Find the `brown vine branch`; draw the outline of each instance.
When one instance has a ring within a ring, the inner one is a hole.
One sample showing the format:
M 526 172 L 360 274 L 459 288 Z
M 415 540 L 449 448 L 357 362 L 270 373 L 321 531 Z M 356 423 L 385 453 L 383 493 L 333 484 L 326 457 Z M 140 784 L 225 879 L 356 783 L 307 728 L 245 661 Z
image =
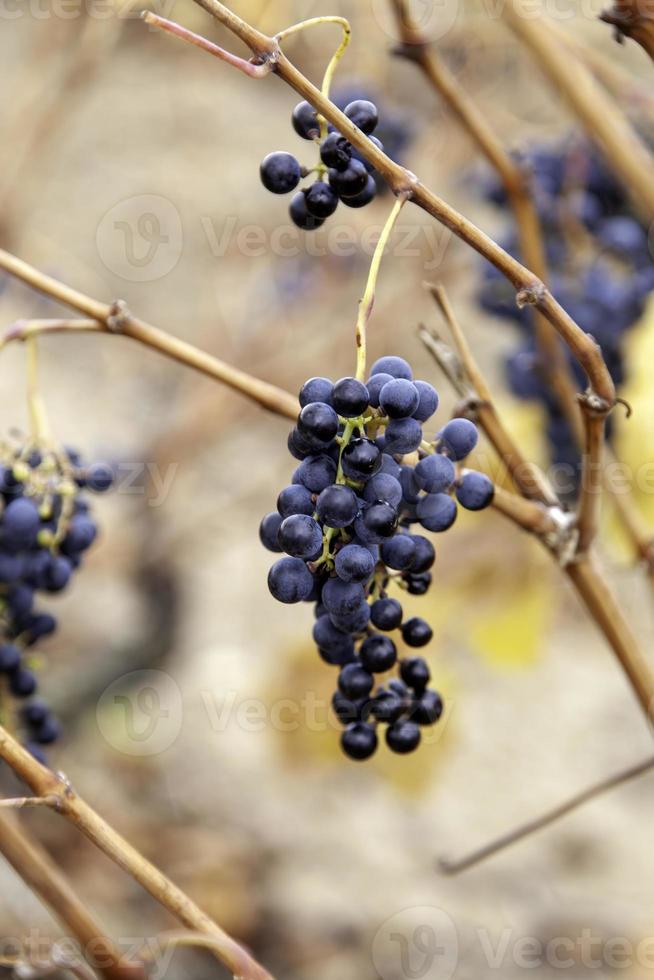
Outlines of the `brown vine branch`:
M 507 468 L 515 483 L 526 497 L 536 499 L 552 506 L 557 506 L 559 502 L 552 488 L 544 475 L 536 465 L 527 460 L 499 416 L 490 390 L 476 362 L 442 285 L 425 283 L 426 288 L 430 291 L 447 325 L 463 371 L 471 386 L 476 397 L 475 406 L 475 416 L 497 454 Z M 424 326 L 420 331 L 420 336 L 427 349 L 434 353 L 434 337 Z
M 650 0 L 614 0 L 613 6 L 600 14 L 600 20 L 614 27 L 617 41 L 622 42 L 626 36 L 632 39 L 642 46 L 651 59 L 654 60 L 654 3 Z
M 396 53 L 415 63 L 421 70 L 431 85 L 455 114 L 501 181 L 515 218 L 521 255 L 528 267 L 545 283 L 549 279 L 540 221 L 530 193 L 529 180 L 518 163 L 503 146 L 485 117 L 448 69 L 420 30 L 412 15 L 409 0 L 390 0 L 402 42 L 396 49 Z M 563 413 L 581 439 L 581 418 L 576 399 L 576 392 L 560 340 L 541 312 L 536 308 L 534 322 L 540 369 L 555 395 Z
M 145 973 L 139 964 L 125 962 L 119 949 L 115 947 L 88 909 L 80 900 L 45 850 L 30 837 L 24 827 L 20 827 L 16 820 L 5 814 L 0 814 L 0 852 L 28 886 L 53 913 L 67 931 L 78 940 L 82 954 L 86 956 L 90 966 L 107 980 L 145 980 Z M 38 798 L 47 805 L 52 805 L 51 797 Z
M 312 83 L 298 70 L 281 50 L 276 40 L 263 34 L 244 21 L 218 0 L 195 0 L 248 47 L 258 61 L 273 60 L 274 72 L 341 132 L 377 170 L 396 194 L 406 194 L 410 200 L 435 218 L 492 263 L 532 305 L 541 312 L 557 330 L 587 374 L 590 385 L 597 395 L 613 405 L 615 400 L 615 389 L 598 345 L 582 330 L 557 302 L 537 276 L 512 257 L 470 221 L 421 183 L 417 177 L 393 161 L 377 147 Z
M 71 330 L 106 332 L 126 336 L 158 351 L 168 357 L 186 365 L 219 381 L 257 402 L 264 408 L 293 420 L 297 418 L 298 402 L 286 391 L 237 369 L 184 341 L 176 338 L 132 315 L 120 301 L 112 304 L 103 303 L 57 281 L 0 248 L 0 267 L 27 284 L 92 319 L 95 323 L 62 320 L 46 321 L 45 332 Z M 4 342 L 26 338 L 39 330 L 29 324 L 13 325 Z M 58 326 L 47 326 L 54 322 Z
M 607 778 L 575 795 L 568 800 L 534 819 L 527 822 L 458 860 L 441 859 L 438 863 L 439 869 L 449 876 L 457 875 L 474 867 L 537 832 L 550 826 L 589 802 L 612 790 L 651 772 L 654 768 L 654 758 L 648 758 L 642 762 Z
M 582 468 L 579 500 L 577 510 L 578 543 L 577 548 L 578 554 L 585 555 L 590 548 L 597 532 L 603 482 L 603 457 L 605 438 L 604 428 L 605 406 L 600 406 L 599 413 L 595 411 L 591 398 L 580 396 L 586 421 L 585 427 L 586 439 L 582 461 Z
M 147 24 L 171 34 L 196 46 L 241 71 L 249 77 L 257 79 L 263 78 L 271 72 L 272 66 L 271 61 L 266 61 L 262 64 L 256 64 L 236 56 L 205 38 L 185 28 L 177 23 L 162 17 L 149 11 L 144 11 L 141 16 Z
M 556 526 L 556 530 L 537 532 L 537 526 L 526 528 L 536 534 L 573 584 L 587 611 L 605 636 L 624 671 L 648 720 L 654 718 L 654 674 L 616 600 L 592 557 L 577 553 L 578 536 L 574 526 L 574 515 L 564 515 L 557 506 L 550 506 L 547 512 Z M 459 346 L 462 341 L 467 375 L 472 385 L 481 383 L 482 399 L 479 390 L 475 392 L 482 404 L 493 406 L 492 393 L 487 385 L 449 305 L 444 308 L 449 309 L 448 322 L 454 323 Z M 511 513 L 505 514 L 515 521 L 517 504 L 510 499 Z M 495 503 L 496 509 L 501 509 L 505 499 L 500 493 Z M 442 301 L 443 292 L 436 290 L 435 298 Z M 484 422 L 479 415 L 480 426 L 486 431 Z
M 559 533 L 560 528 L 554 519 L 548 507 L 536 501 L 530 500 L 517 494 L 511 493 L 496 485 L 492 507 L 524 530 L 541 538 Z
M 13 738 L 7 730 L 0 726 L 0 756 L 26 784 L 35 796 L 46 797 L 56 801 L 51 804 L 53 811 L 61 814 L 116 864 L 131 876 L 186 927 L 212 937 L 215 942 L 212 946 L 216 955 L 231 971 L 234 976 L 243 980 L 272 980 L 271 975 L 243 948 L 208 916 L 180 889 L 135 849 L 83 800 L 76 793 L 70 784 L 60 775 L 55 774 L 43 766 Z
M 543 71 L 562 94 L 586 130 L 590 138 L 598 143 L 615 171 L 621 178 L 647 224 L 654 218 L 654 186 L 651 177 L 654 166 L 654 158 L 637 135 L 612 97 L 596 82 L 591 73 L 578 59 L 570 56 L 569 51 L 563 48 L 544 17 L 534 18 L 533 11 L 528 14 L 523 9 L 521 0 L 509 0 L 503 7 L 503 13 L 508 25 L 535 57 Z

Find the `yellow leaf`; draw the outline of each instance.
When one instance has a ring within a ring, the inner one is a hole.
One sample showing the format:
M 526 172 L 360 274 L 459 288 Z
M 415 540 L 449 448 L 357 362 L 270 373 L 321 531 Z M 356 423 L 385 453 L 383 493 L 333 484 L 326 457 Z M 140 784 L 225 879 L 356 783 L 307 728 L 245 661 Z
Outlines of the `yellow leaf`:
M 497 596 L 490 598 L 486 610 L 470 627 L 470 642 L 479 655 L 493 665 L 505 668 L 530 666 L 538 657 L 551 613 L 552 600 L 548 580 L 537 577 L 523 585 L 518 585 L 512 592 L 510 598 L 505 593 L 501 601 L 497 602 Z

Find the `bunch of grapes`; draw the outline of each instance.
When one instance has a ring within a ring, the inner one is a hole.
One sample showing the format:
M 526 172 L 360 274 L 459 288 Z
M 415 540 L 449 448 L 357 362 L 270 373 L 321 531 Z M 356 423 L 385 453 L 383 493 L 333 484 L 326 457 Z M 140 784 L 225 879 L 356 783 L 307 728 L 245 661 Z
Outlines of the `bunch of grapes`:
M 314 168 L 303 168 L 295 156 L 281 151 L 270 153 L 262 162 L 260 172 L 262 184 L 274 194 L 286 194 L 295 190 L 303 177 L 315 174 L 315 181 L 295 194 L 290 203 L 290 215 L 293 222 L 303 230 L 316 230 L 337 210 L 339 201 L 351 208 L 362 208 L 371 202 L 377 194 L 377 185 L 373 175 L 374 169 L 352 145 L 332 127 L 322 125 L 316 112 L 307 101 L 298 103 L 292 114 L 293 127 L 302 138 L 318 143 L 321 162 Z M 348 104 L 343 112 L 378 148 L 383 149 L 383 145 L 373 134 L 379 120 L 377 107 L 369 100 L 359 99 Z
M 641 317 L 649 293 L 654 287 L 654 266 L 649 248 L 648 231 L 633 212 L 626 193 L 590 143 L 575 141 L 551 148 L 536 148 L 521 160 L 531 176 L 531 190 L 543 228 L 552 292 L 575 320 L 599 342 L 615 384 L 619 386 L 625 381 L 624 335 Z M 493 315 L 516 323 L 523 336 L 517 349 L 507 358 L 506 371 L 509 387 L 518 398 L 539 402 L 545 409 L 552 462 L 570 473 L 573 494 L 579 476 L 580 456 L 573 433 L 544 379 L 533 335 L 531 313 L 517 308 L 513 291 L 494 268 L 486 265 L 479 295 L 480 306 Z M 506 197 L 499 183 L 485 183 L 486 197 L 495 204 L 507 208 Z M 512 232 L 502 244 L 507 251 L 519 258 L 516 235 Z M 571 368 L 580 387 L 586 386 L 582 371 L 571 358 Z
M 428 538 L 411 530 L 416 523 L 429 532 L 445 532 L 457 517 L 457 502 L 469 510 L 481 510 L 491 503 L 495 489 L 486 475 L 459 467 L 478 442 L 478 428 L 466 418 L 451 419 L 430 443 L 423 439 L 423 426 L 434 415 L 440 399 L 430 383 L 415 380 L 409 363 L 392 355 L 377 360 L 366 383 L 350 376 L 333 383 L 324 377 L 311 378 L 301 389 L 298 421 L 288 438 L 288 450 L 299 463 L 291 482 L 278 496 L 277 510 L 264 517 L 259 531 L 262 542 L 270 551 L 287 553 L 271 567 L 267 583 L 273 596 L 283 603 L 314 602 L 316 619 L 313 634 L 321 659 L 340 668 L 332 707 L 345 728 L 340 742 L 346 755 L 359 761 L 370 757 L 378 747 L 377 724 L 386 724 L 386 742 L 392 751 L 405 754 L 417 748 L 421 738 L 420 726 L 436 723 L 444 710 L 440 695 L 428 688 L 431 673 L 423 656 L 411 656 L 400 660 L 392 633 L 398 630 L 405 645 L 413 650 L 427 646 L 433 636 L 429 624 L 419 617 L 405 618 L 400 600 L 388 594 L 393 585 L 413 595 L 423 595 L 430 586 L 436 551 Z M 376 687 L 376 675 L 386 675 L 399 665 L 399 675 Z
M 78 453 L 72 450 L 60 451 L 0 445 L 0 688 L 7 697 L 1 699 L 2 721 L 20 729 L 26 746 L 40 761 L 45 761 L 43 747 L 54 743 L 60 735 L 60 725 L 47 706 L 35 696 L 38 684 L 35 672 L 34 648 L 38 641 L 53 633 L 58 625 L 54 616 L 35 607 L 36 593 L 54 594 L 66 589 L 74 572 L 82 563 L 84 554 L 96 538 L 97 528 L 83 494 L 86 489 L 101 492 L 109 489 L 113 481 L 112 470 L 105 464 L 84 465 Z M 13 716 L 14 699 L 21 704 Z

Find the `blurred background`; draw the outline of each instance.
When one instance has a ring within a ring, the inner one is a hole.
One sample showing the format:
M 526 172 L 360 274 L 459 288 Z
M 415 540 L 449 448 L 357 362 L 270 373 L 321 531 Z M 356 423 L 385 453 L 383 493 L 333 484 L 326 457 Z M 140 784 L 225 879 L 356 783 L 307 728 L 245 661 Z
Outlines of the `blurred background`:
M 524 939 L 568 938 L 574 951 L 566 973 L 642 976 L 654 967 L 651 885 L 654 863 L 649 827 L 654 777 L 625 787 L 469 873 L 449 879 L 437 871 L 438 857 L 460 855 L 651 751 L 651 734 L 611 653 L 545 552 L 497 515 L 462 513 L 453 530 L 439 540 L 434 588 L 406 608 L 430 620 L 435 634 L 427 655 L 447 712 L 411 758 L 379 754 L 362 766 L 340 756 L 337 725 L 327 709 L 336 678 L 312 647 L 310 607 L 281 607 L 265 588 L 270 557 L 258 543 L 258 525 L 295 467 L 285 449 L 289 424 L 203 377 L 119 337 L 57 336 L 42 341 L 42 387 L 57 437 L 118 469 L 118 491 L 95 502 L 103 534 L 69 595 L 51 602 L 63 628 L 42 647 L 42 690 L 66 725 L 51 761 L 104 816 L 284 980 L 460 978 L 551 973 L 553 962 L 525 962 Z M 290 128 L 295 95 L 275 78 L 256 83 L 197 50 L 146 27 L 134 11 L 86 0 L 60 6 L 24 0 L 1 12 L 0 234 L 3 247 L 99 300 L 123 299 L 140 317 L 294 393 L 314 373 L 337 378 L 354 371 L 354 324 L 373 243 L 391 204 L 384 194 L 363 211 L 342 210 L 317 233 L 309 237 L 289 224 L 286 199 L 269 195 L 259 183 L 258 164 L 269 151 L 286 148 L 310 164 L 312 150 Z M 341 13 L 353 22 L 353 41 L 338 71 L 334 93 L 364 93 L 378 102 L 388 147 L 427 184 L 491 234 L 506 241 L 509 215 L 494 203 L 491 178 L 469 138 L 413 65 L 391 55 L 398 38 L 387 0 L 234 0 L 236 12 L 269 33 L 309 16 Z M 485 275 L 477 256 L 420 211 L 406 207 L 385 260 L 370 332 L 370 356 L 399 353 L 440 390 L 444 422 L 457 399 L 416 336 L 419 323 L 441 326 L 422 281 L 442 281 L 515 435 L 529 457 L 548 465 L 548 421 L 540 403 L 516 399 L 506 382 L 506 360 L 521 347 L 521 327 L 494 316 L 479 298 Z M 428 37 L 507 147 L 522 152 L 584 143 L 578 123 L 503 22 L 500 4 L 414 4 Z M 23 815 L 115 937 L 152 937 L 173 923 L 153 901 L 67 824 L 46 812 Z M 646 138 L 654 110 L 651 63 L 635 43 L 619 47 L 597 17 L 603 3 L 586 1 L 546 10 L 558 27 L 604 64 L 616 98 Z M 654 458 L 650 372 L 654 329 L 643 290 L 620 344 L 625 394 L 636 409 L 629 423 L 617 418 L 613 444 L 630 467 Z M 600 557 L 633 627 L 651 652 L 652 593 L 609 509 L 605 509 Z M 0 869 L 0 935 L 22 937 L 33 927 L 55 937 L 60 929 L 4 864 Z M 4 430 L 26 430 L 24 350 L 13 344 L 0 359 Z M 322 26 L 287 42 L 288 55 L 317 83 L 337 41 L 336 29 Z M 2 280 L 0 327 L 25 317 L 58 315 L 61 309 L 15 282 Z M 236 50 L 239 45 L 188 0 L 173 0 L 151 8 Z M 157 975 L 199 979 L 226 975 L 208 954 L 181 951 Z M 605 951 L 619 939 L 646 953 L 617 964 Z M 637 494 L 643 517 L 654 521 L 651 494 Z M 437 935 L 445 952 L 433 952 L 423 935 Z M 594 960 L 579 954 L 590 932 Z M 4 772 L 3 793 L 21 792 Z

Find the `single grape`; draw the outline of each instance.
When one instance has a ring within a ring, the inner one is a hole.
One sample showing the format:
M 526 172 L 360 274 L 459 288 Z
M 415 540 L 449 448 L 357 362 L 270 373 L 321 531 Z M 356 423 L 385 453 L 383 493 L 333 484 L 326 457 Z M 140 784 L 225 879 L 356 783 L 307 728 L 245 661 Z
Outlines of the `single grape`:
M 377 472 L 381 465 L 381 451 L 375 443 L 365 438 L 351 439 L 343 452 L 341 460 L 344 474 L 351 479 L 361 482 L 367 480 Z
M 381 634 L 373 634 L 365 639 L 360 648 L 359 652 L 362 668 L 371 673 L 381 673 L 391 669 L 397 660 L 397 653 L 395 645 L 389 637 Z
M 384 413 L 393 419 L 406 419 L 412 416 L 418 407 L 420 399 L 419 392 L 413 383 L 405 379 L 393 379 L 382 388 L 379 398 L 379 404 Z
M 419 725 L 430 725 L 434 724 L 441 718 L 444 708 L 443 702 L 441 697 L 437 692 L 429 690 L 425 690 L 421 695 L 415 698 L 411 710 L 411 719 Z
M 348 544 L 337 553 L 335 560 L 335 568 L 337 576 L 344 582 L 355 582 L 364 583 L 368 581 L 373 573 L 375 565 L 375 561 L 369 550 L 355 544 Z
M 329 183 L 331 188 L 343 201 L 354 198 L 366 190 L 368 184 L 369 176 L 365 166 L 360 161 L 352 159 L 345 170 L 330 169 L 329 174 Z
M 331 406 L 322 402 L 317 402 L 304 405 L 298 417 L 297 428 L 306 441 L 318 448 L 322 448 L 332 442 L 338 432 L 339 422 L 338 416 Z
M 410 688 L 419 693 L 425 690 L 430 680 L 430 672 L 426 661 L 421 657 L 406 658 L 400 662 L 400 675 L 405 684 Z
M 323 587 L 322 599 L 329 612 L 341 616 L 357 611 L 365 599 L 363 587 L 358 583 L 347 583 L 338 578 L 329 578 Z
M 288 516 L 281 522 L 278 538 L 282 549 L 290 556 L 307 560 L 315 560 L 321 555 L 323 543 L 323 534 L 321 526 L 310 516 L 303 514 Z
M 300 514 L 313 515 L 315 508 L 312 494 L 307 488 L 302 485 L 292 485 L 282 490 L 279 495 L 277 501 L 277 509 L 282 519 L 293 515 Z
M 360 99 L 352 102 L 345 107 L 344 112 L 347 117 L 363 132 L 368 135 L 372 134 L 378 124 L 379 118 L 377 108 L 373 103 L 367 100 Z
M 442 454 L 439 453 L 427 456 L 416 464 L 414 471 L 416 484 L 428 493 L 442 493 L 451 487 L 456 478 L 456 471 L 452 459 Z
M 321 148 L 321 160 L 328 168 L 341 171 L 347 169 L 352 157 L 352 148 L 348 141 L 339 133 L 333 132 L 328 135 L 323 142 Z
M 9 675 L 9 687 L 10 691 L 15 697 L 24 698 L 30 697 L 36 691 L 37 685 L 37 681 L 33 672 L 27 668 L 19 665 Z
M 271 567 L 268 578 L 268 585 L 271 593 L 278 601 L 288 604 L 306 600 L 312 592 L 314 581 L 309 569 L 301 559 L 292 557 L 286 557 L 279 560 Z
M 389 355 L 380 358 L 374 362 L 370 372 L 371 376 L 383 373 L 387 374 L 394 378 L 401 378 L 412 381 L 413 377 L 413 373 L 411 368 L 407 361 L 402 358 L 397 356 Z
M 377 749 L 378 741 L 374 726 L 361 722 L 355 722 L 347 727 L 341 737 L 341 744 L 344 754 L 356 761 L 362 761 L 371 757 Z
M 402 716 L 406 709 L 406 699 L 394 690 L 381 688 L 377 692 L 371 703 L 370 709 L 372 714 L 377 721 L 381 723 L 392 724 Z
M 346 377 L 335 383 L 332 400 L 334 408 L 339 415 L 348 418 L 355 418 L 362 415 L 369 406 L 369 393 L 363 382 L 351 377 Z
M 299 398 L 301 408 L 313 402 L 323 402 L 330 405 L 332 404 L 333 384 L 329 379 L 321 377 L 313 377 L 305 382 L 300 391 Z
M 360 603 L 351 609 L 346 609 L 338 613 L 330 611 L 329 616 L 330 620 L 335 627 L 343 631 L 353 634 L 359 634 L 365 632 L 370 620 L 370 607 L 365 599 L 361 599 Z
M 304 139 L 309 140 L 316 139 L 320 134 L 320 125 L 318 121 L 316 110 L 306 101 L 302 101 L 295 106 L 292 115 L 292 125 L 298 135 Z
M 388 503 L 392 506 L 397 508 L 400 504 L 403 496 L 401 483 L 393 476 L 383 472 L 379 472 L 366 482 L 363 495 L 365 500 L 370 503 L 374 503 L 378 500 Z
M 450 456 L 452 460 L 458 461 L 462 460 L 470 454 L 477 444 L 478 438 L 478 431 L 474 423 L 464 418 L 456 418 L 448 422 L 438 437 L 439 447 Z
M 426 529 L 433 532 L 442 532 L 450 528 L 456 519 L 457 515 L 457 509 L 456 502 L 446 494 L 442 493 L 427 494 L 417 505 L 417 514 L 421 524 Z
M 316 512 L 319 520 L 329 527 L 338 528 L 344 528 L 353 523 L 359 510 L 359 506 L 356 495 L 352 489 L 346 486 L 338 484 L 334 484 L 322 490 L 316 501 Z
M 421 739 L 421 735 L 420 728 L 413 721 L 397 721 L 386 730 L 386 741 L 389 747 L 394 753 L 405 754 L 412 752 L 418 747 Z
M 408 573 L 405 577 L 408 592 L 412 595 L 420 596 L 426 594 L 431 584 L 432 576 L 430 572 L 417 573 L 419 574 Z
M 363 515 L 363 522 L 367 529 L 382 538 L 390 537 L 394 532 L 397 526 L 398 515 L 396 509 L 387 503 L 379 501 L 367 507 Z
M 478 511 L 487 507 L 492 503 L 494 495 L 494 486 L 491 480 L 484 474 L 476 472 L 467 472 L 462 478 L 456 490 L 457 501 L 465 508 L 472 511 Z
M 372 176 L 368 176 L 365 186 L 358 193 L 351 195 L 341 196 L 341 200 L 344 206 L 355 209 L 363 208 L 372 202 L 376 196 L 378 192 L 377 184 Z
M 410 535 L 406 534 L 397 534 L 381 545 L 380 553 L 383 563 L 389 568 L 396 570 L 403 571 L 410 569 L 415 558 L 416 552 L 416 546 Z
M 421 425 L 415 418 L 391 420 L 386 430 L 386 451 L 394 455 L 404 455 L 413 452 L 420 446 L 423 437 Z
M 286 194 L 295 189 L 301 180 L 301 168 L 299 162 L 292 154 L 284 152 L 274 152 L 267 155 L 260 166 L 260 174 L 263 185 L 271 192 L 277 194 Z
M 339 673 L 338 684 L 340 691 L 348 698 L 355 699 L 367 697 L 372 689 L 374 681 L 371 673 L 364 669 L 360 664 L 355 662 L 344 666 Z
M 318 218 L 311 214 L 307 208 L 305 191 L 299 191 L 294 196 L 291 201 L 289 209 L 289 214 L 294 224 L 301 229 L 310 231 L 319 229 L 324 223 L 324 219 Z
M 409 646 L 416 648 L 422 647 L 428 644 L 431 640 L 433 636 L 433 631 L 427 622 L 421 618 L 417 617 L 413 617 L 402 624 L 402 635 L 405 643 Z
M 402 607 L 399 601 L 393 598 L 382 598 L 375 601 L 371 607 L 371 621 L 376 628 L 386 631 L 391 631 L 399 627 L 402 621 L 403 613 Z
M 336 463 L 328 456 L 323 454 L 315 456 L 307 457 L 296 470 L 298 482 L 304 486 L 313 493 L 318 494 L 333 483 L 336 477 L 337 467 Z
M 333 214 L 336 210 L 338 206 L 339 198 L 330 185 L 323 181 L 319 180 L 314 182 L 305 194 L 305 203 L 307 211 L 316 218 L 321 219 L 325 219 Z

